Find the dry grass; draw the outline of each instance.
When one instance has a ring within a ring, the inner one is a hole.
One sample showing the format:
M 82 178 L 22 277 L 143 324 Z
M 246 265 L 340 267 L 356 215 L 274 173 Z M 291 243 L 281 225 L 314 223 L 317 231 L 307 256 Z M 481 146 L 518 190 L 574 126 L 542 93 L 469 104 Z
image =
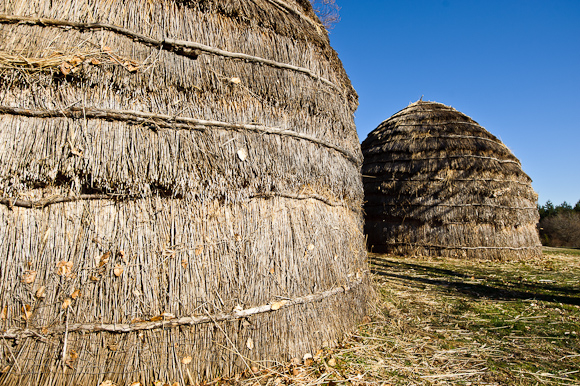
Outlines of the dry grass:
M 297 384 L 304 385 L 333 385 L 337 384 L 372 385 L 576 385 L 580 383 L 580 286 L 580 257 L 572 251 L 550 251 L 541 259 L 523 262 L 482 262 L 474 261 L 398 258 L 382 255 L 371 255 L 378 301 L 372 316 L 338 348 L 326 348 L 310 358 L 268 368 L 254 367 L 255 375 L 227 380 L 217 380 L 213 383 L 253 385 Z

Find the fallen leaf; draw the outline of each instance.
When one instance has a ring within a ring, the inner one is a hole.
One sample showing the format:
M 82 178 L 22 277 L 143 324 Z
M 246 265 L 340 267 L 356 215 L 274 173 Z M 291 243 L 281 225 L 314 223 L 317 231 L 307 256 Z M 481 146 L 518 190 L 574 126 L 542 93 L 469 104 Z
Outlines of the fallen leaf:
M 22 277 L 22 282 L 25 284 L 30 284 L 34 282 L 37 275 L 37 272 L 33 270 L 29 270 L 25 271 Z
M 102 63 L 97 59 L 95 58 L 91 58 L 90 63 L 93 65 L 98 65 Z
M 274 274 L 275 273 L 275 269 L 273 268 L 272 267 L 269 271 L 270 274 Z
M 111 52 L 111 48 L 107 46 L 103 46 L 101 50 L 104 52 Z
M 182 364 L 186 365 L 192 362 L 192 358 L 191 356 L 187 356 L 187 357 L 182 358 L 181 363 L 182 361 Z
M 153 386 L 163 386 L 163 383 L 162 382 L 157 380 L 158 381 L 154 381 L 153 384 Z
M 7 314 L 8 308 L 9 307 L 5 306 L 0 313 L 0 319 L 5 320 L 7 319 Z
M 113 272 L 116 277 L 120 277 L 122 274 L 124 270 L 124 269 L 121 265 L 117 264 L 116 263 L 114 270 L 113 268 Z
M 98 264 L 98 267 L 101 267 L 107 264 L 109 260 L 111 254 L 110 251 L 108 251 L 101 256 L 100 256 Z
M 71 297 L 73 300 L 81 296 L 81 293 L 80 289 L 76 289 L 71 295 Z
M 59 261 L 57 264 L 57 274 L 60 276 L 71 277 L 73 264 L 72 262 L 63 261 Z
M 244 149 L 240 149 L 237 151 L 237 155 L 240 160 L 243 161 L 246 159 L 248 155 L 246 150 Z
M 79 355 L 75 350 L 71 349 L 70 351 L 69 349 L 68 356 L 69 360 L 73 362 L 79 357 Z
M 254 346 L 254 342 L 253 342 L 252 338 L 248 338 L 246 344 L 246 345 L 249 350 L 253 350 Z
M 282 301 L 275 302 L 271 304 L 271 310 L 277 310 L 284 306 L 289 301 L 285 300 L 280 300 Z
M 188 264 L 187 258 L 183 257 L 185 258 L 182 258 L 181 263 L 182 267 L 185 269 L 187 268 Z
M 234 84 L 238 84 L 241 83 L 241 79 L 238 77 L 232 77 L 230 80 L 230 82 Z
M 119 250 L 117 253 L 120 258 L 123 259 L 125 258 L 125 254 L 124 250 Z
M 66 309 L 67 308 L 71 305 L 72 301 L 72 299 L 71 298 L 67 298 L 63 301 L 62 305 L 62 309 Z
M 72 146 L 70 150 L 71 154 L 81 157 L 83 157 L 83 152 L 77 149 Z
M 38 288 L 35 294 L 36 298 L 38 299 L 42 299 L 46 297 L 46 287 L 44 286 L 42 286 Z
M 150 321 L 153 322 L 159 321 L 163 320 L 163 317 L 161 316 L 155 316 L 151 318 Z
M 141 383 L 139 382 L 134 382 L 129 385 L 131 386 L 141 386 Z
M 113 342 L 108 345 L 108 349 L 111 351 L 117 351 L 118 349 L 118 344 L 115 342 Z
M 91 281 L 95 281 L 95 282 L 100 280 L 100 278 L 93 275 L 91 275 L 90 278 Z
M 131 73 L 136 72 L 141 67 L 137 66 L 133 66 L 132 64 L 130 64 L 126 66 L 126 69 Z
M 336 367 L 336 360 L 334 358 L 330 358 L 328 361 L 328 365 L 331 367 Z
M 84 59 L 78 56 L 74 56 L 74 57 L 68 60 L 68 61 L 72 66 L 76 66 L 80 64 L 84 61 Z
M 195 250 L 195 255 L 198 256 L 202 254 L 203 252 L 203 246 L 197 246 Z
M 259 371 L 258 367 L 254 366 L 251 366 L 251 370 L 253 373 L 257 373 Z
M 66 76 L 71 73 L 72 65 L 67 62 L 63 62 L 59 67 L 60 70 L 62 74 Z
M 7 366 L 3 368 L 0 372 L 0 373 L 4 374 L 5 373 L 9 370 L 10 370 L 10 365 L 7 365 Z
M 102 382 L 99 386 L 116 386 L 116 384 L 115 384 L 110 380 L 106 380 Z
M 21 307 L 21 309 L 24 315 L 23 316 L 24 319 L 27 320 L 32 316 L 32 308 L 30 305 L 26 304 Z

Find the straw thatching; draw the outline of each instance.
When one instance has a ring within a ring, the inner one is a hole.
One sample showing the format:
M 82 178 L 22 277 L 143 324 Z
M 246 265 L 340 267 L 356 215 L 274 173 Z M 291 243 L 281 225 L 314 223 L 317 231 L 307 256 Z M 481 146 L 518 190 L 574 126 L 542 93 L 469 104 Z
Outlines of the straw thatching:
M 363 171 L 365 191 L 366 230 L 369 246 L 375 251 L 406 255 L 441 256 L 495 259 L 525 258 L 542 254 L 536 228 L 538 219 L 537 196 L 531 186 L 531 179 L 522 171 L 520 163 L 507 147 L 473 120 L 452 108 L 439 103 L 419 101 L 410 105 L 379 125 L 362 144 L 364 159 Z
M 337 341 L 364 315 L 367 289 L 362 213 L 361 155 L 353 118 L 358 98 L 309 3 L 304 0 L 209 0 L 199 1 L 141 0 L 10 0 L 0 3 L 0 293 L 0 385 L 73 385 L 178 383 L 184 385 L 296 357 Z

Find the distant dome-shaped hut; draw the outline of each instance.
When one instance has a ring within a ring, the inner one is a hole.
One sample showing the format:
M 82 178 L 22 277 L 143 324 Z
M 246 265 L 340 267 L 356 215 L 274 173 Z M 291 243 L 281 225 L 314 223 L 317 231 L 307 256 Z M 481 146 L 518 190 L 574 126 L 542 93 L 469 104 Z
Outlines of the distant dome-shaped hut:
M 338 340 L 364 315 L 367 288 L 362 212 L 363 192 L 360 171 L 362 156 L 353 118 L 358 98 L 324 30 L 307 0 L 215 0 L 193 1 L 161 0 L 4 0 L 0 6 L 0 339 L 0 385 L 15 385 L 151 385 L 155 381 L 185 385 L 242 372 L 260 361 L 279 361 L 297 357 Z
M 537 197 L 531 186 L 531 179 L 522 171 L 520 163 L 506 146 L 472 119 L 450 107 L 439 103 L 419 101 L 410 105 L 379 125 L 362 144 L 364 159 L 363 173 L 365 192 L 366 231 L 369 246 L 373 251 L 407 255 L 464 257 L 488 259 L 506 259 L 536 256 L 542 254 L 536 226 L 538 220 Z

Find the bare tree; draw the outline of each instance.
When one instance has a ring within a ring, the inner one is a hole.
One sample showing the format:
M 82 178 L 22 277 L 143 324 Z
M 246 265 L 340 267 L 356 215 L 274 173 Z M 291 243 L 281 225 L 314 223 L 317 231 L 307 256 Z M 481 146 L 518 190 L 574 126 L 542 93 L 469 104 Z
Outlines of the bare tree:
M 580 213 L 571 211 L 564 213 L 559 213 L 554 216 L 547 217 L 541 220 L 539 225 L 541 238 L 544 243 L 550 246 L 563 247 L 580 247 Z
M 328 30 L 332 29 L 336 23 L 340 22 L 340 17 L 339 13 L 340 7 L 337 5 L 335 0 L 310 0 L 314 10 L 317 15 L 321 21 L 324 27 Z

